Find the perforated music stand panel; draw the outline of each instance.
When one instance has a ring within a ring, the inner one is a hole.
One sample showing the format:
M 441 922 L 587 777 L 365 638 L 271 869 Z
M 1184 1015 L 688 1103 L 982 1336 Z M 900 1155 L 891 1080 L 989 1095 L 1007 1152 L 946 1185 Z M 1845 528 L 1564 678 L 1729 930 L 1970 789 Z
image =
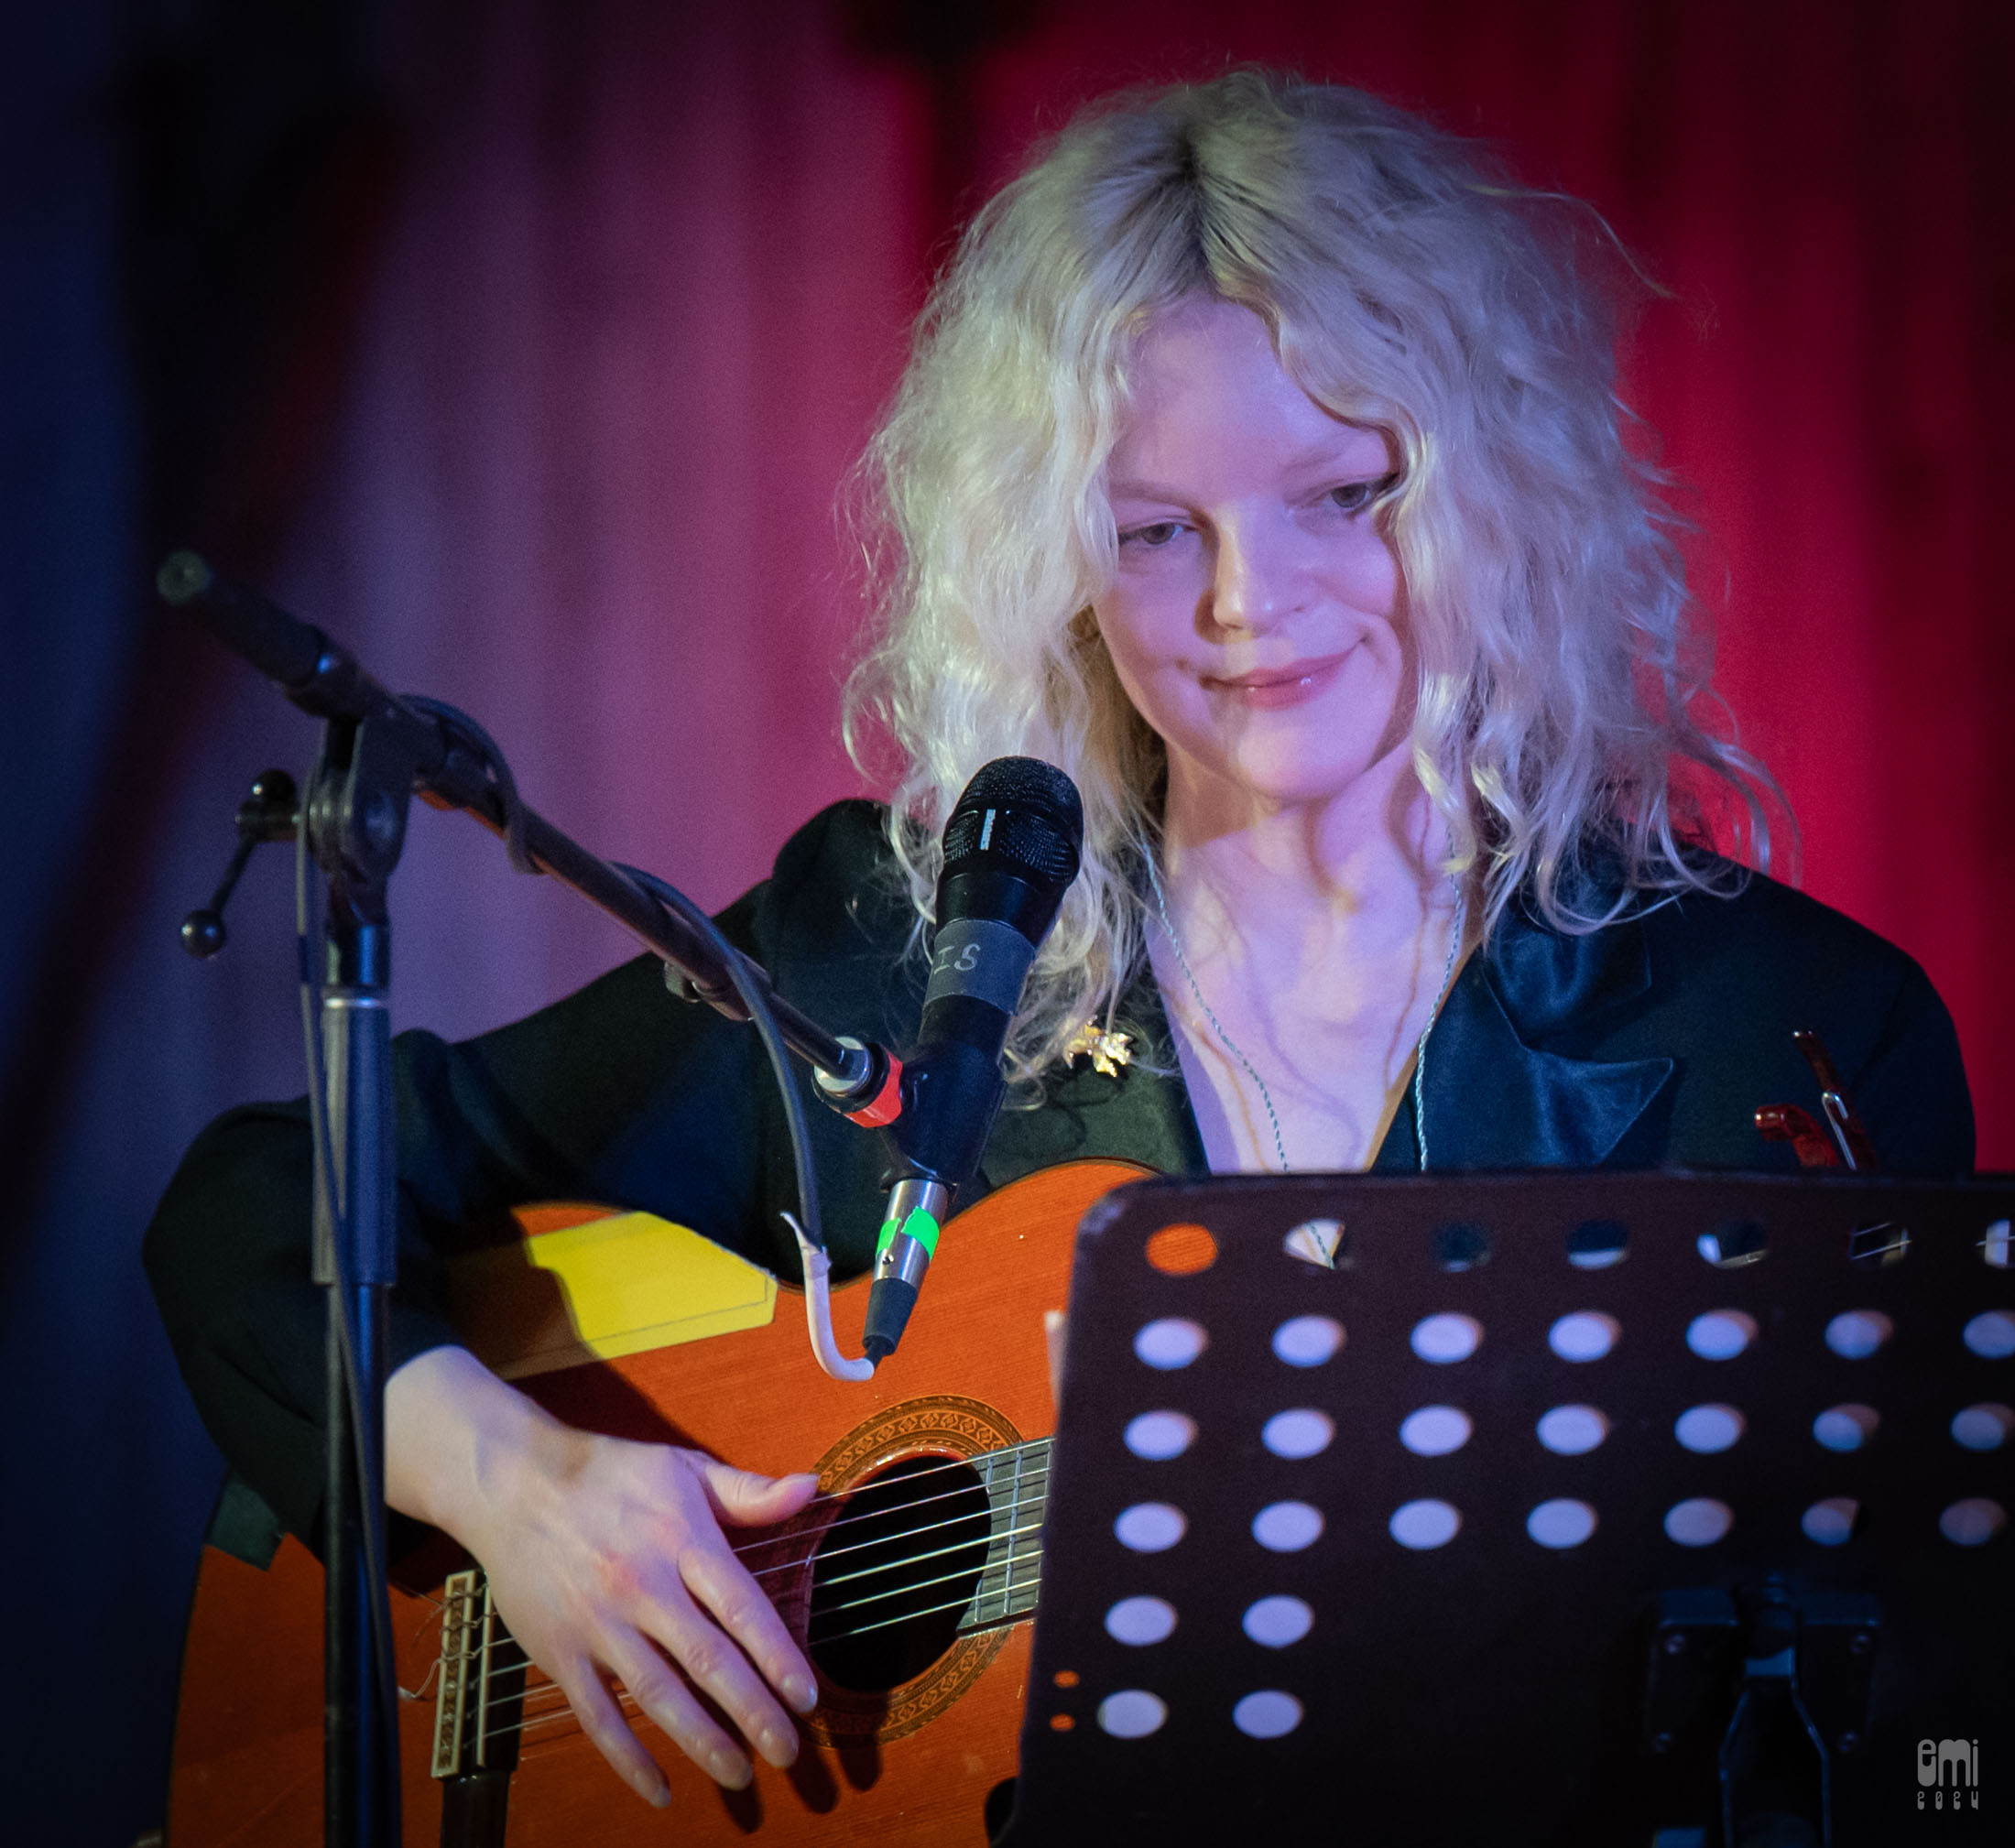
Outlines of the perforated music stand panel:
M 1753 1587 L 1774 1573 L 1796 1594 L 1872 1594 L 1880 1608 L 1871 1723 L 1863 1736 L 1831 1739 L 1840 1843 L 1892 1843 L 1917 1808 L 1919 1738 L 1973 1740 L 2015 1818 L 2015 1541 L 2004 1526 L 2015 1507 L 2015 1285 L 2006 1237 L 2015 1183 L 1530 1174 L 1459 1178 L 1237 1178 L 1141 1183 L 1109 1197 L 1085 1220 L 1077 1251 L 1013 1843 L 1446 1840 L 1637 1842 L 1705 1820 L 1717 1734 L 1648 1743 L 1644 1721 L 1650 1614 L 1661 1592 Z

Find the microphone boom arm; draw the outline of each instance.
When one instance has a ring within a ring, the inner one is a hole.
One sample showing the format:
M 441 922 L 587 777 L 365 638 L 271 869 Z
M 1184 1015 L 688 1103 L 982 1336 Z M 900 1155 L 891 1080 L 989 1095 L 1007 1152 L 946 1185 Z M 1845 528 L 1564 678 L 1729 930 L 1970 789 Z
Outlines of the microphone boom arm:
M 157 576 L 162 600 L 192 618 L 280 686 L 289 701 L 313 718 L 361 723 L 367 719 L 393 739 L 415 766 L 414 789 L 433 807 L 464 811 L 519 848 L 535 868 L 571 888 L 610 916 L 684 978 L 681 991 L 739 1022 L 749 1019 L 732 976 L 699 933 L 611 864 L 572 840 L 498 782 L 485 756 L 447 722 L 414 708 L 374 679 L 342 646 L 250 589 L 220 576 L 199 554 L 185 550 L 169 555 Z M 833 1035 L 776 993 L 766 971 L 745 956 L 741 973 L 758 988 L 786 1044 L 820 1074 L 818 1091 L 842 1114 L 866 1114 L 881 1105 L 899 1068 L 882 1049 Z

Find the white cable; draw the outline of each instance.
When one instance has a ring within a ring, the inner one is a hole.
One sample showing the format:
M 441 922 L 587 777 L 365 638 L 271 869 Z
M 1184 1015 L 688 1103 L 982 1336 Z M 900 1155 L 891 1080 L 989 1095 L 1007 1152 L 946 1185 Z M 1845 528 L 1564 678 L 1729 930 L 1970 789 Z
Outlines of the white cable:
M 831 1263 L 826 1253 L 811 1244 L 794 1215 L 787 1211 L 781 1215 L 797 1238 L 802 1263 L 807 1325 L 813 1354 L 822 1371 L 836 1380 L 859 1382 L 873 1378 L 876 1369 L 875 1363 L 865 1357 L 850 1360 L 840 1354 L 831 1322 L 828 1277 Z

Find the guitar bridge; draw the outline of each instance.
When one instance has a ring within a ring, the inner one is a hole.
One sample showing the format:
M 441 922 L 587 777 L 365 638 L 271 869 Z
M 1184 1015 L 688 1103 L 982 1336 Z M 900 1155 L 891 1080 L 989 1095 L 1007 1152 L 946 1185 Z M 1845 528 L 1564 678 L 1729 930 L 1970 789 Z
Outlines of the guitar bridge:
M 485 1728 L 477 1727 L 474 1765 L 466 1763 L 472 1687 L 476 1696 L 474 1712 L 482 1712 L 488 1677 L 488 1649 L 485 1646 L 492 1621 L 488 1587 L 484 1574 L 472 1569 L 451 1575 L 445 1582 L 431 1774 L 437 1780 L 463 1775 L 482 1763 Z

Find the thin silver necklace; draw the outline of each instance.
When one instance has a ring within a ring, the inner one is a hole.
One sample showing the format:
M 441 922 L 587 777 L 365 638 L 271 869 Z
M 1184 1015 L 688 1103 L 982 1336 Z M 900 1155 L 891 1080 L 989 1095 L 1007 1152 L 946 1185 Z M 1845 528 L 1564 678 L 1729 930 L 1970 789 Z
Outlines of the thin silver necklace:
M 1160 923 L 1175 953 L 1193 999 L 1219 1041 L 1253 1082 L 1268 1115 L 1280 1172 L 1291 1172 L 1279 1118 L 1265 1082 L 1205 1000 L 1171 919 L 1155 859 L 1150 853 L 1146 862 Z M 1411 1087 L 1420 1170 L 1426 1171 L 1428 1161 L 1424 1111 L 1424 1079 L 1427 1042 L 1450 988 L 1466 919 L 1466 893 L 1456 879 L 1456 907 L 1438 995 L 1417 1046 Z

